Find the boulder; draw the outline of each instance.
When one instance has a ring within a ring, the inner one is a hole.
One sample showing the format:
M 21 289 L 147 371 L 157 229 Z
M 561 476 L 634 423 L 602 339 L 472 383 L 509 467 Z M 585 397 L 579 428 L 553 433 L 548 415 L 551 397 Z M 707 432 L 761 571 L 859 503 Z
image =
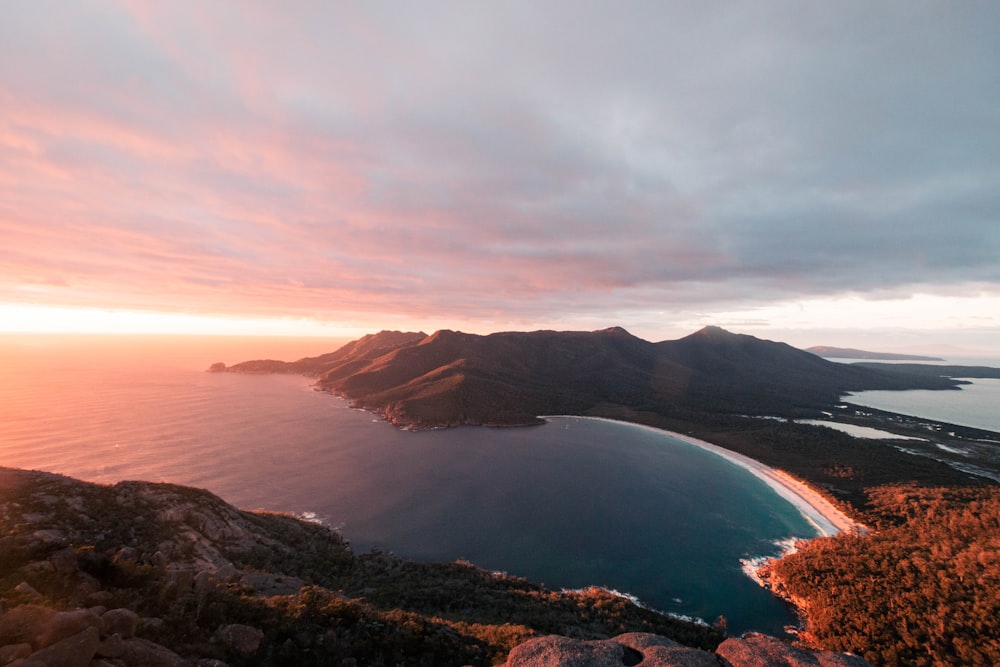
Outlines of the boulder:
M 0 646 L 0 665 L 6 665 L 15 660 L 27 658 L 32 652 L 32 646 L 28 643 L 16 643 L 3 646 Z
M 824 651 L 812 651 L 795 647 L 774 638 L 763 635 L 749 635 L 742 638 L 731 638 L 726 640 L 716 649 L 716 653 L 727 660 L 735 667 L 870 667 L 869 663 L 858 656 Z
M 18 593 L 37 600 L 42 598 L 42 596 L 37 589 L 35 589 L 32 585 L 25 581 L 15 586 L 14 590 Z
M 130 546 L 124 546 L 118 550 L 113 559 L 114 564 L 120 566 L 128 564 L 134 564 L 138 562 L 139 558 L 139 554 L 138 550 Z
M 654 647 L 680 647 L 681 645 L 675 641 L 663 636 L 650 633 L 635 632 L 618 635 L 613 640 L 636 650 L 641 651 Z
M 231 624 L 220 627 L 215 634 L 215 639 L 228 648 L 237 653 L 244 656 L 250 655 L 257 650 L 264 636 L 262 631 L 254 627 L 241 624 Z
M 105 612 L 101 618 L 105 635 L 119 634 L 122 639 L 128 639 L 134 637 L 138 629 L 141 618 L 134 612 L 126 608 L 117 608 Z
M 14 607 L 0 615 L 0 643 L 5 644 L 27 643 L 35 644 L 38 637 L 43 631 L 50 619 L 55 616 L 56 612 L 48 608 L 37 605 L 26 604 Z
M 125 651 L 125 647 L 124 640 L 120 634 L 116 633 L 103 639 L 96 652 L 97 657 L 110 658 L 118 658 L 124 655 Z
M 641 653 L 635 661 L 635 655 L 629 655 L 632 659 L 627 661 L 626 647 L 611 640 L 601 641 L 583 641 L 556 635 L 550 635 L 528 641 L 515 647 L 508 656 L 507 667 L 620 667 L 624 665 L 638 665 L 641 661 Z
M 640 655 L 641 661 L 636 664 L 646 667 L 719 667 L 720 662 L 714 654 L 694 648 L 683 646 L 668 638 L 650 633 L 626 633 L 615 637 L 613 641 L 633 650 Z
M 78 560 L 74 548 L 67 547 L 52 554 L 49 559 L 55 571 L 62 574 L 71 574 L 77 572 L 78 568 Z
M 141 665 L 145 667 L 191 667 L 191 663 L 167 648 L 163 646 L 147 640 L 138 638 L 124 639 L 124 651 L 121 659 L 128 665 Z
M 608 640 L 583 641 L 554 635 L 533 639 L 514 648 L 508 656 L 507 667 L 685 667 L 828 667 L 870 667 L 866 661 L 854 655 L 799 649 L 779 640 L 761 635 L 752 635 L 742 639 L 728 639 L 721 644 L 715 653 L 683 646 L 665 637 L 647 633 L 627 633 Z
M 101 619 L 89 610 L 81 609 L 77 610 L 57 612 L 47 622 L 38 637 L 37 642 L 38 647 L 45 647 L 59 642 L 69 637 L 77 634 L 88 628 L 94 628 L 99 634 L 103 625 Z
M 96 627 L 88 626 L 87 628 L 71 636 L 45 647 L 31 655 L 29 659 L 51 667 L 86 667 L 95 655 L 100 643 L 99 631 Z
M 103 590 L 98 590 L 86 596 L 84 603 L 91 606 L 100 606 L 108 604 L 113 600 L 114 596 L 111 592 Z

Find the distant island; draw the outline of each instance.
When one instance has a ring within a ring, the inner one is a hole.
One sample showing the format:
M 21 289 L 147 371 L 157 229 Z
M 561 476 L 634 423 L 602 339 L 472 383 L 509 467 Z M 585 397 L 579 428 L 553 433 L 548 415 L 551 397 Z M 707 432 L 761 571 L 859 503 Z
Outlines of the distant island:
M 944 361 L 943 358 L 928 356 L 867 351 L 851 348 L 844 348 L 828 346 L 814 346 L 805 349 L 806 351 L 825 358 L 868 359 L 872 360 L 899 361 Z

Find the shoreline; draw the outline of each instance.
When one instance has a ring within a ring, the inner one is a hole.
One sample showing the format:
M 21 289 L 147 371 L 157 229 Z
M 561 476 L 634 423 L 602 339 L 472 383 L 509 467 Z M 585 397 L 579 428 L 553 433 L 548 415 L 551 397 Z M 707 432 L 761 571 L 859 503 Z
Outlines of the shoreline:
M 765 483 L 781 497 L 790 503 L 814 526 L 821 536 L 833 536 L 843 532 L 866 532 L 869 528 L 850 518 L 827 499 L 804 482 L 781 470 L 777 469 L 744 455 L 687 435 L 651 426 L 615 419 L 575 415 L 548 415 L 540 418 L 555 417 L 587 419 L 627 425 L 648 430 L 671 437 L 713 453 L 744 469 Z

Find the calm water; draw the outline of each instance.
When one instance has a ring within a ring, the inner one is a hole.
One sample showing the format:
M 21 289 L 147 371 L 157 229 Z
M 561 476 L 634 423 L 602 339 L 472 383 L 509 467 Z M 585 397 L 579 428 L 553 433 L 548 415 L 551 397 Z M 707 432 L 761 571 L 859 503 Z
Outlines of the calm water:
M 870 391 L 847 395 L 843 399 L 852 403 L 889 411 L 923 417 L 955 424 L 1000 432 L 1000 379 L 971 379 L 972 384 L 962 386 L 962 390 L 950 391 L 912 390 L 908 391 Z M 989 366 L 1000 367 L 1000 361 L 995 361 Z
M 464 558 L 486 568 L 505 571 L 558 587 L 601 585 L 634 594 L 655 608 L 710 619 L 725 613 L 731 632 L 752 629 L 774 633 L 793 620 L 787 607 L 741 573 L 740 558 L 777 553 L 776 539 L 816 534 L 804 518 L 757 479 L 723 459 L 665 435 L 632 426 L 561 417 L 542 427 L 511 429 L 464 428 L 414 433 L 401 431 L 308 386 L 304 377 L 205 374 L 208 364 L 264 357 L 292 359 L 335 349 L 339 345 L 321 341 L 255 341 L 79 338 L 73 339 L 0 337 L 0 465 L 50 470 L 101 483 L 136 478 L 206 487 L 239 507 L 310 513 L 341 529 L 359 552 L 378 546 L 410 558 L 444 560 Z
M 954 391 L 911 390 L 905 391 L 868 391 L 844 395 L 843 400 L 854 404 L 976 428 L 1000 432 L 1000 380 L 975 378 L 967 380 L 973 384 L 962 385 L 962 390 Z M 933 365 L 950 365 L 1000 367 L 1000 357 L 951 357 L 942 361 L 909 362 L 905 361 L 879 363 L 919 363 Z M 873 361 L 861 359 L 838 359 L 827 360 L 847 364 Z

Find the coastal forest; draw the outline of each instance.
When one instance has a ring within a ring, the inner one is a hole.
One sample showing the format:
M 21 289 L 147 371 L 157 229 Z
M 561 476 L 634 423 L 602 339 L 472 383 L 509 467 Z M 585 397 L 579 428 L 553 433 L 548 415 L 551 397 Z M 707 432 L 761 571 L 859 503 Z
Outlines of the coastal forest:
M 991 666 L 1000 664 L 1000 488 L 930 488 L 913 485 L 894 485 L 871 489 L 869 516 L 876 522 L 874 533 L 865 536 L 847 534 L 808 541 L 799 551 L 772 564 L 764 574 L 777 592 L 791 598 L 807 612 L 802 641 L 828 649 L 858 653 L 875 665 L 972 665 Z

